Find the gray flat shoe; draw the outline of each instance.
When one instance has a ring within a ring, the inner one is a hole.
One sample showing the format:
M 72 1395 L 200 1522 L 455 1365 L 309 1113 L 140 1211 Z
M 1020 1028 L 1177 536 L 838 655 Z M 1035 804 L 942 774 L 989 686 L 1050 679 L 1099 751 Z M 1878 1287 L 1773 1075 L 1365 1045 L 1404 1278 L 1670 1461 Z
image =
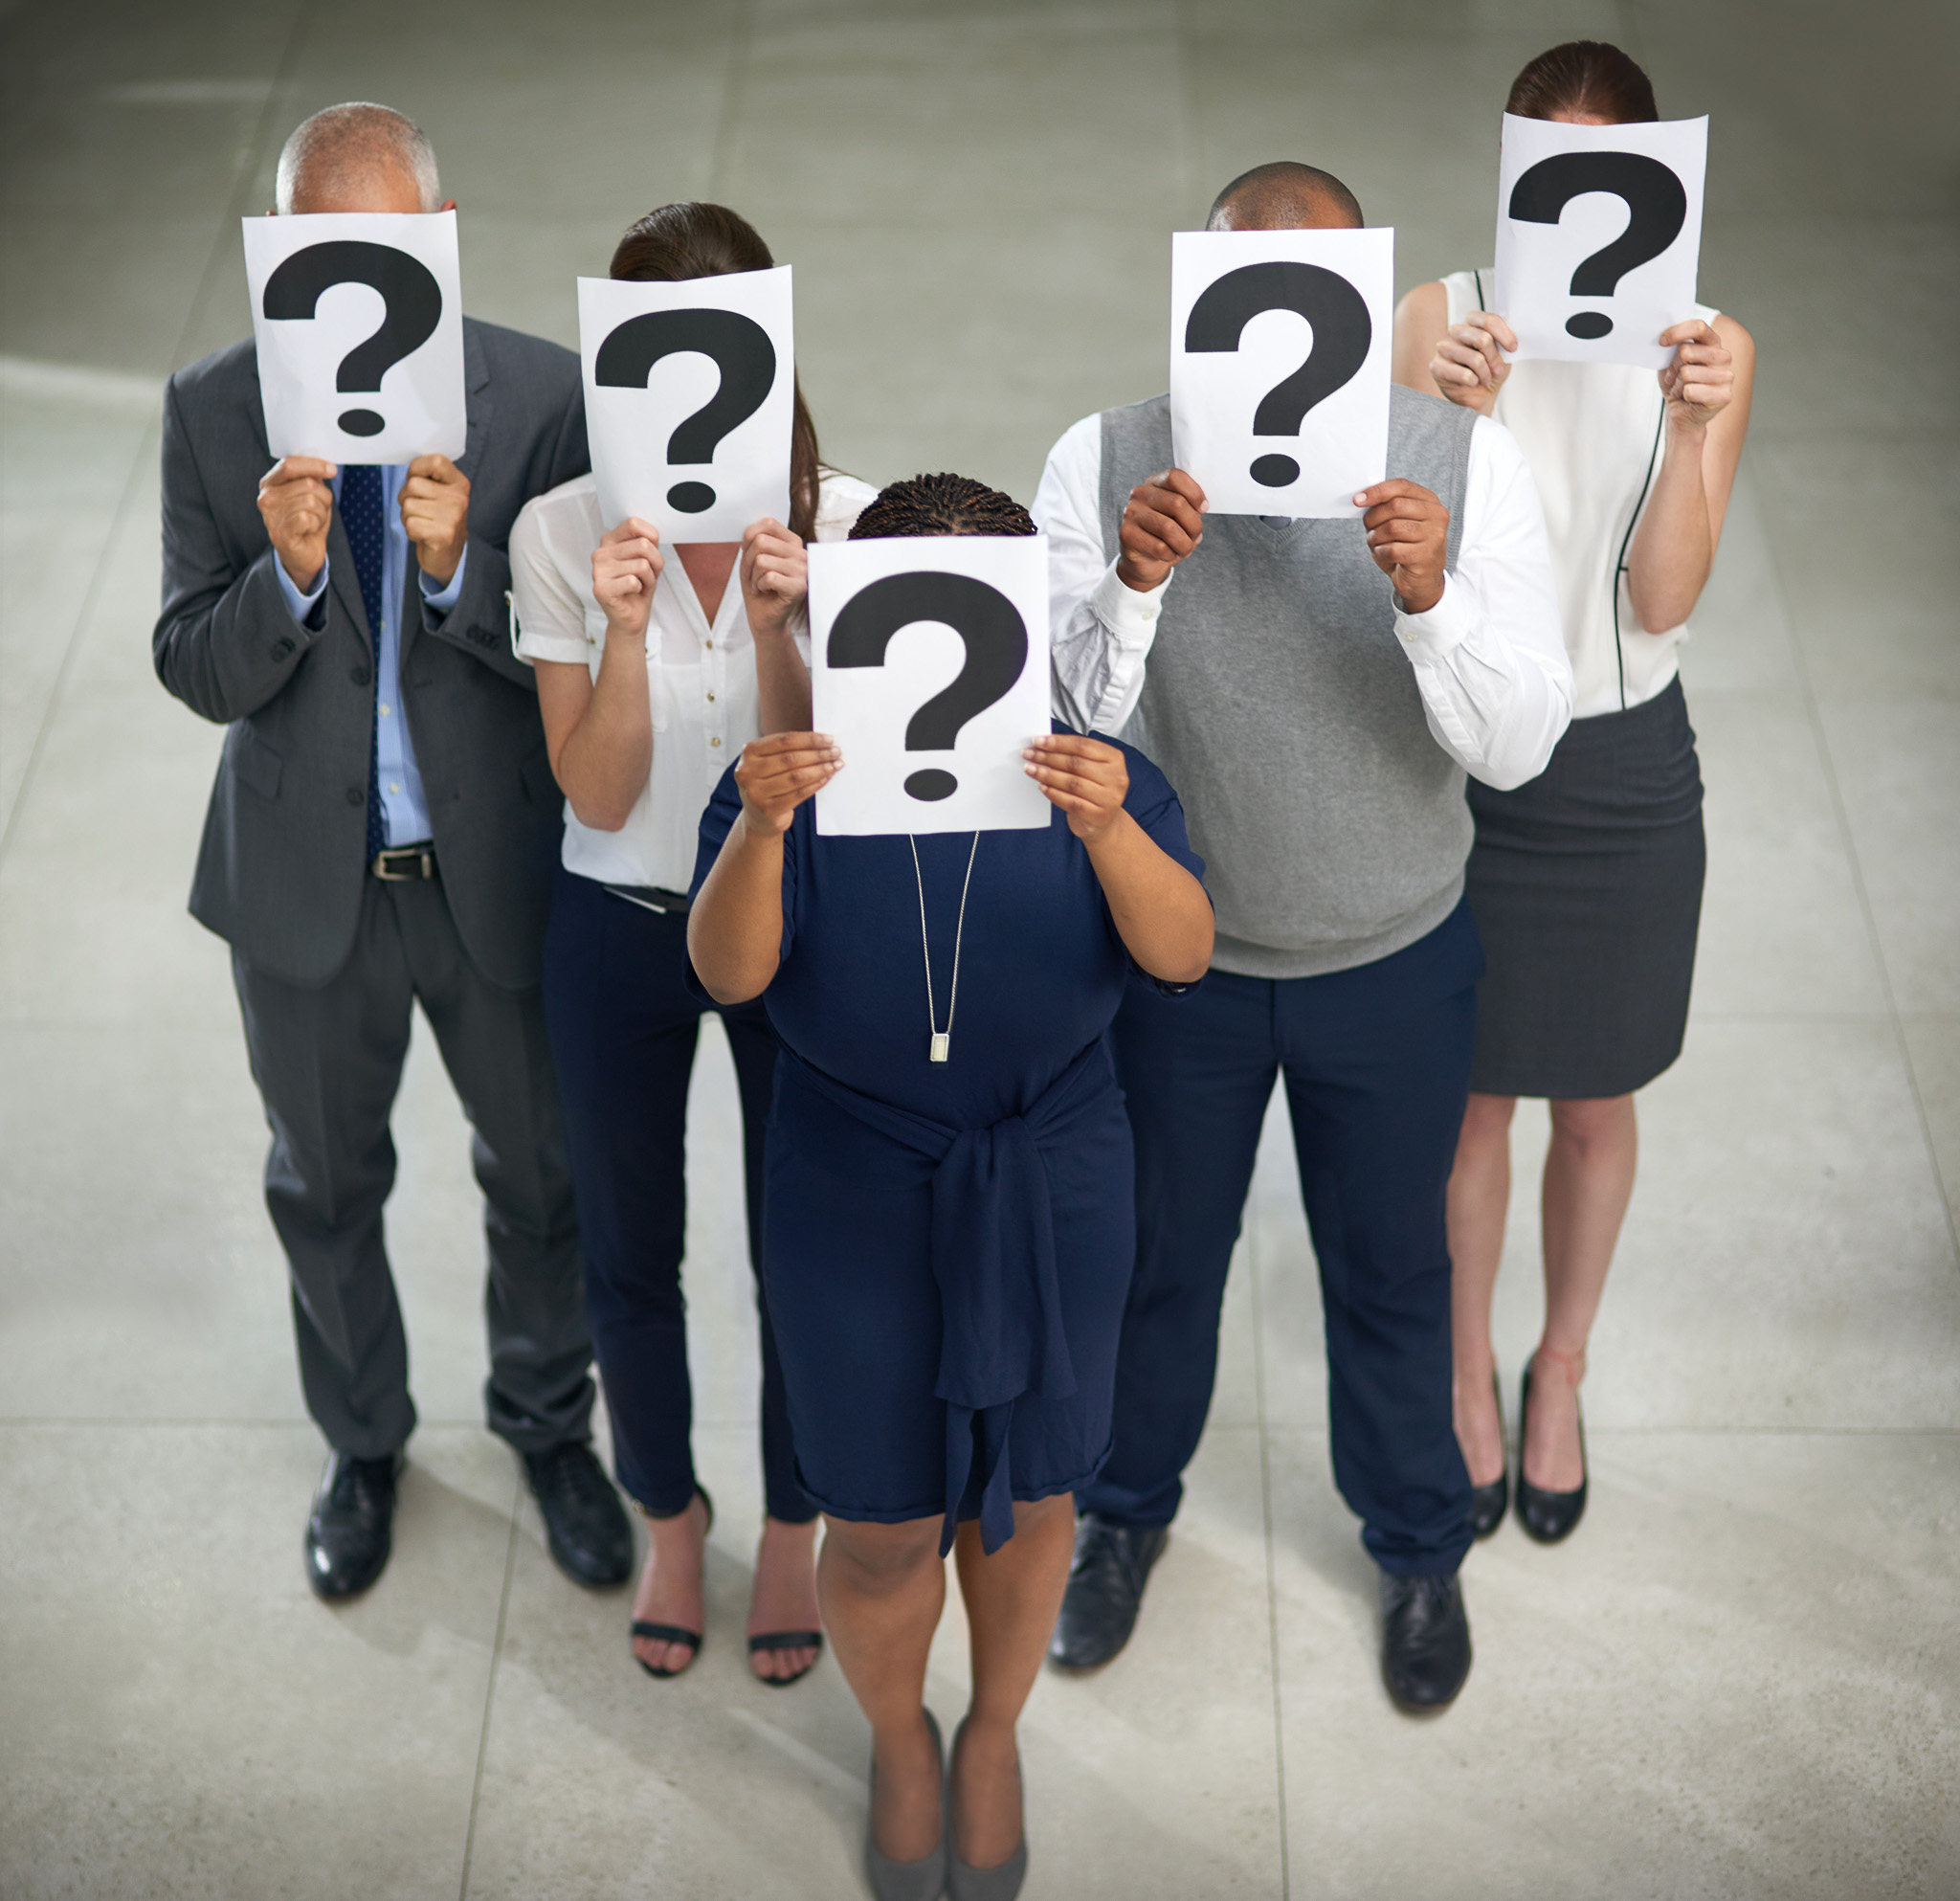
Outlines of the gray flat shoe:
M 944 1839 L 947 1854 L 947 1892 L 950 1901 L 1017 1901 L 1029 1865 L 1024 1818 L 1020 1843 L 1004 1862 L 982 1869 L 961 1861 L 956 1847 L 957 1836 L 951 1799 L 951 1778 L 948 1773 Z M 964 1719 L 956 1732 L 952 1754 L 956 1759 L 965 1724 Z
M 875 1811 L 876 1765 L 875 1753 L 869 1777 L 872 1800 L 866 1818 L 865 1868 L 870 1890 L 877 1901 L 937 1901 L 945 1893 L 947 1880 L 947 1836 L 944 1807 L 941 1835 L 933 1849 L 921 1859 L 902 1862 L 885 1856 L 875 1845 L 872 1816 Z M 923 1712 L 944 1773 L 945 1757 L 939 1728 L 929 1709 Z

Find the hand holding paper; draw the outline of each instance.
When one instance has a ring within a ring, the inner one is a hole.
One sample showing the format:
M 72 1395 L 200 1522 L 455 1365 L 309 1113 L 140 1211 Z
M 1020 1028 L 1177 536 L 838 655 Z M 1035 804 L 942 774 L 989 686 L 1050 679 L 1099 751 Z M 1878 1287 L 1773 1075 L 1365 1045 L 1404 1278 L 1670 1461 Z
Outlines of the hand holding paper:
M 1117 571 L 1124 584 L 1138 592 L 1147 592 L 1161 585 L 1177 564 L 1193 552 L 1202 539 L 1205 494 L 1194 480 L 1182 469 L 1170 469 L 1150 477 L 1133 489 L 1120 523 Z
M 417 554 L 418 565 L 424 573 L 444 587 L 454 578 L 467 542 L 470 481 L 445 455 L 426 455 L 413 459 L 400 490 L 400 508 L 405 530 Z
M 1659 372 L 1670 427 L 1703 428 L 1730 404 L 1733 395 L 1734 374 L 1732 356 L 1712 325 L 1698 318 L 1672 326 L 1660 339 L 1661 344 L 1678 346 L 1674 360 Z
M 788 631 L 808 593 L 808 559 L 803 542 L 775 519 L 767 517 L 751 525 L 744 535 L 740 572 L 745 607 L 751 633 L 759 637 Z
M 592 555 L 593 594 L 606 615 L 608 639 L 644 642 L 651 613 L 654 592 L 664 565 L 657 528 L 638 517 L 630 517 L 604 536 Z
M 288 576 L 302 594 L 310 593 L 325 562 L 333 502 L 330 481 L 337 472 L 334 463 L 317 458 L 286 457 L 276 463 L 259 483 L 257 504 L 270 540 Z
M 1473 311 L 1440 340 L 1427 369 L 1438 389 L 1449 400 L 1487 416 L 1493 414 L 1498 394 L 1510 372 L 1510 364 L 1504 352 L 1518 349 L 1516 334 L 1503 317 L 1493 312 Z
M 1376 565 L 1390 577 L 1404 613 L 1424 613 L 1437 604 L 1443 592 L 1449 512 L 1435 493 L 1404 479 L 1392 479 L 1356 494 L 1354 503 L 1363 509 L 1368 544 Z

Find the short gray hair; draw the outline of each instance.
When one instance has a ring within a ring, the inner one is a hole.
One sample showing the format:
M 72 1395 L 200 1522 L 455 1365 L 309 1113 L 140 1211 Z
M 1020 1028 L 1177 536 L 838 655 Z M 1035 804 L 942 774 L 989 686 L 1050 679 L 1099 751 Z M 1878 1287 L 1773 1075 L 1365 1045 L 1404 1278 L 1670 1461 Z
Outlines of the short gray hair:
M 425 212 L 436 212 L 442 200 L 434 151 L 425 133 L 406 116 L 382 104 L 355 101 L 330 106 L 313 115 L 293 131 L 280 152 L 276 178 L 276 208 L 280 215 L 291 215 L 303 175 L 314 190 L 350 186 L 382 167 L 394 167 L 416 184 Z

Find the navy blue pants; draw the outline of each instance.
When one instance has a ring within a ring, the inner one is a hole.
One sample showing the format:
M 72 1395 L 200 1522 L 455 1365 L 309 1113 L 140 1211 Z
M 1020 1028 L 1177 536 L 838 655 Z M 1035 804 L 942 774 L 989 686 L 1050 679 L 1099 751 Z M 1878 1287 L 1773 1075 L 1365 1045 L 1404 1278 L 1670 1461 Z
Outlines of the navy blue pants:
M 1306 1214 L 1320 1268 L 1329 1365 L 1330 1436 L 1336 1485 L 1364 1526 L 1363 1543 L 1385 1570 L 1407 1575 L 1454 1573 L 1469 1546 L 1469 1480 L 1453 1432 L 1450 1269 L 1444 1196 L 1467 1096 L 1481 951 L 1466 906 L 1404 950 L 1357 969 L 1305 979 L 1263 980 L 1214 971 L 1192 995 L 1169 999 L 1134 981 L 1110 1034 L 1137 1149 L 1138 1257 L 1118 1357 L 1113 1452 L 1099 1477 L 1079 1493 L 1080 1508 L 1129 1527 L 1168 1525 L 1181 1501 L 1181 1474 L 1203 1430 L 1215 1377 L 1220 1303 L 1275 1076 L 1284 1076 Z
M 685 1246 L 685 1108 L 704 1002 L 686 988 L 685 917 L 653 912 L 561 868 L 546 946 L 544 990 L 546 1019 L 561 1092 L 585 1265 L 588 1312 L 612 1429 L 618 1484 L 655 1516 L 684 1510 L 697 1487 L 690 1447 L 691 1399 L 680 1272 Z M 760 1003 L 720 1010 L 733 1055 L 744 1121 L 746 1203 L 752 1268 L 760 1259 L 764 1140 L 778 1048 Z M 816 1510 L 796 1481 L 784 1381 L 758 1274 L 763 1375 L 762 1439 L 766 1511 L 781 1521 L 807 1523 Z

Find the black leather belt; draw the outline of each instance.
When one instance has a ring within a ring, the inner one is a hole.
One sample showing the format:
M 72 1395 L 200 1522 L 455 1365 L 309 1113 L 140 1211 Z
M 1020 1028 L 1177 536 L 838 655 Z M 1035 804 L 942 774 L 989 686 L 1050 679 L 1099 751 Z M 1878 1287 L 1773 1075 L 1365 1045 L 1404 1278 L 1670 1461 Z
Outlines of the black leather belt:
M 434 879 L 437 874 L 433 841 L 424 841 L 416 844 L 384 849 L 371 861 L 368 868 L 370 874 L 383 882 L 407 882 Z
M 686 894 L 660 887 L 605 883 L 603 888 L 612 895 L 659 914 L 685 915 L 690 909 L 690 900 Z

